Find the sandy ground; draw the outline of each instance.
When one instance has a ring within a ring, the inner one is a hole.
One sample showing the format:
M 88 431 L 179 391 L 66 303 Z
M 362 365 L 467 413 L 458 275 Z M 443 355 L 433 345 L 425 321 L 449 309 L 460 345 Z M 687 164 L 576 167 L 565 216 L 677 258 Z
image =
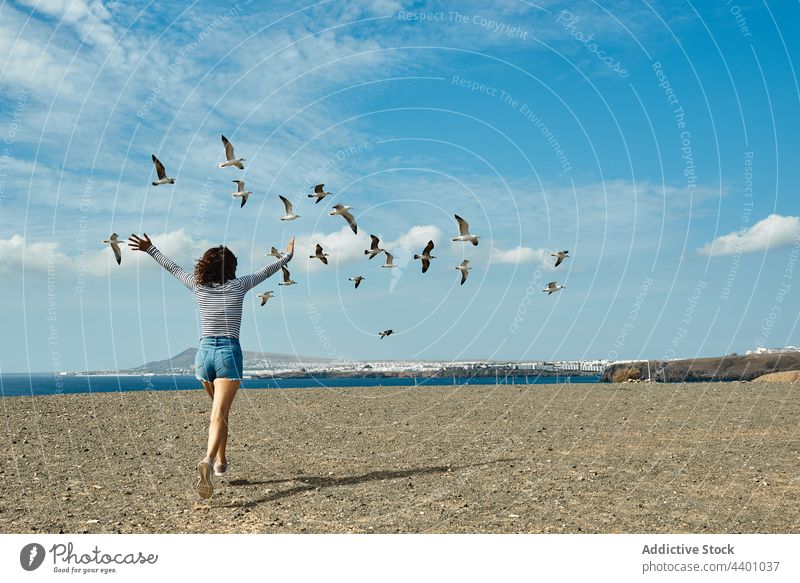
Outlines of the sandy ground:
M 755 382 L 774 382 L 791 383 L 800 382 L 800 371 L 794 370 L 796 371 L 789 371 L 772 373 L 760 376 L 753 380 Z
M 229 447 L 230 477 L 217 480 L 213 499 L 201 502 L 194 492 L 196 463 L 203 456 L 210 402 L 202 391 L 0 398 L 4 458 L 0 463 L 0 532 L 597 532 L 798 532 L 800 528 L 800 384 L 713 383 L 684 385 L 567 385 L 261 390 L 241 391 L 234 406 Z

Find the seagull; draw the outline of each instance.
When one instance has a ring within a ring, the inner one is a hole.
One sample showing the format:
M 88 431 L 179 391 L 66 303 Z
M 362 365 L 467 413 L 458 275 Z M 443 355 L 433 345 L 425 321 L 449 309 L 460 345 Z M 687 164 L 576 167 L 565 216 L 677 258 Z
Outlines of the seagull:
M 430 261 L 436 257 L 431 255 L 430 254 L 434 247 L 434 244 L 432 240 L 430 240 L 427 245 L 424 249 L 421 255 L 414 254 L 414 259 L 422 259 L 422 273 L 426 273 L 426 272 L 430 266 Z
M 394 333 L 392 329 L 388 329 L 379 333 L 381 339 Z
M 273 246 L 267 256 L 271 256 L 275 257 L 279 259 L 283 257 L 284 253 L 280 251 L 275 247 Z
M 283 275 L 283 281 L 277 285 L 288 286 L 298 283 L 290 279 L 290 273 L 288 269 L 283 265 L 281 268 Z
M 332 194 L 333 193 L 324 191 L 324 184 L 319 184 L 314 187 L 314 193 L 307 195 L 311 198 L 316 198 L 315 204 L 319 203 L 325 196 Z
M 284 205 L 286 213 L 280 220 L 285 221 L 294 220 L 300 217 L 300 215 L 295 214 L 293 210 L 293 205 L 288 199 L 281 195 L 278 196 L 282 201 Z
M 364 251 L 364 255 L 369 255 L 370 260 L 385 250 L 379 248 L 379 238 L 374 235 L 370 235 L 372 241 L 370 249 Z
M 270 298 L 274 297 L 274 292 L 272 291 L 268 291 L 261 294 L 258 294 L 258 296 L 261 300 L 261 306 L 264 306 Z
M 461 285 L 465 284 L 468 274 L 468 270 L 473 269 L 468 266 L 469 260 L 464 259 L 460 265 L 454 268 L 461 271 Z
M 323 249 L 321 245 L 317 243 L 316 247 L 315 254 L 308 257 L 311 258 L 319 258 L 326 266 L 328 263 L 327 257 L 328 255 L 327 253 L 323 253 Z
M 557 284 L 558 283 L 554 281 L 548 283 L 547 287 L 542 290 L 544 292 L 548 292 L 548 295 L 551 295 L 553 293 L 565 288 L 565 286 Z
M 393 262 L 393 255 L 391 255 L 388 251 L 384 251 L 384 252 L 386 256 L 386 260 L 385 264 L 380 267 L 389 268 L 393 268 L 397 267 Z
M 245 185 L 244 181 L 240 180 L 233 180 L 233 182 L 237 184 L 237 191 L 231 195 L 235 198 L 238 197 L 242 198 L 240 208 L 244 206 L 252 192 L 245 190 Z
M 355 283 L 355 289 L 357 289 L 358 288 L 360 284 L 365 278 L 359 275 L 359 276 L 352 277 L 347 280 L 352 281 Z
M 357 225 L 355 220 L 353 216 L 348 212 L 352 207 L 340 204 L 333 205 L 333 210 L 329 213 L 331 216 L 340 215 L 347 221 L 351 228 L 354 233 L 357 234 Z
M 219 168 L 234 166 L 241 170 L 245 169 L 242 163 L 246 159 L 242 158 L 236 158 L 234 152 L 234 147 L 223 134 L 221 138 L 225 149 L 226 158 L 226 162 L 219 163 Z
M 117 233 L 112 233 L 108 240 L 103 240 L 102 243 L 110 245 L 113 250 L 118 265 L 121 265 L 121 252 L 119 244 L 120 242 Z
M 452 239 L 452 241 L 470 242 L 475 246 L 477 246 L 479 237 L 469 233 L 469 225 L 464 219 L 457 215 L 454 215 L 459 227 L 460 235 Z
M 555 263 L 554 267 L 558 267 L 563 261 L 565 258 L 569 258 L 569 251 L 567 250 L 563 250 L 556 253 L 551 253 L 550 256 L 557 257 L 556 263 Z
M 153 153 L 152 157 L 152 161 L 155 167 L 158 178 L 158 181 L 152 182 L 152 186 L 158 186 L 164 184 L 175 184 L 175 179 L 167 176 L 165 169 L 163 165 Z

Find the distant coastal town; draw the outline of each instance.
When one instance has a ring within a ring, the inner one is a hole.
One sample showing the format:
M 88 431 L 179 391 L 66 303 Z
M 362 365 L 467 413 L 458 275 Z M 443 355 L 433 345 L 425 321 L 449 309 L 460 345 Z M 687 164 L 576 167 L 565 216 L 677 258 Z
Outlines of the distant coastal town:
M 334 378 L 350 377 L 397 378 L 494 377 L 500 381 L 511 377 L 515 378 L 593 376 L 612 382 L 631 380 L 662 382 L 676 382 L 718 380 L 749 380 L 763 374 L 800 369 L 800 348 L 793 346 L 780 348 L 758 348 L 743 355 L 733 354 L 719 357 L 663 360 L 607 360 L 498 361 L 490 360 L 441 361 L 380 361 L 330 359 L 248 351 L 244 352 L 244 377 L 249 379 Z M 60 372 L 65 376 L 126 375 L 194 375 L 194 358 L 196 349 L 190 348 L 166 360 L 149 362 L 131 369 Z
M 565 374 L 574 375 L 601 375 L 610 363 L 606 360 L 568 361 L 533 361 L 523 362 L 501 361 L 380 361 L 305 360 L 301 357 L 293 360 L 282 354 L 282 358 L 244 357 L 244 378 L 292 378 L 308 376 L 323 377 L 357 377 L 361 376 L 384 377 L 402 377 L 475 376 L 553 376 Z M 68 375 L 139 375 L 143 374 L 164 375 L 194 375 L 193 363 L 173 362 L 167 367 L 163 361 L 157 363 L 149 363 L 135 369 L 115 370 L 104 370 L 61 373 Z

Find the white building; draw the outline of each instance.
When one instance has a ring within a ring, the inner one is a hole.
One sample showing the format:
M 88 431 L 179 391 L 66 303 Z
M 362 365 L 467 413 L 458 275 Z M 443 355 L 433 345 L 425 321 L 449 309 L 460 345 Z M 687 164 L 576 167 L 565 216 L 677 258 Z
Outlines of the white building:
M 787 346 L 783 348 L 774 348 L 758 347 L 754 350 L 747 351 L 745 355 L 752 355 L 780 353 L 800 352 L 800 348 L 793 346 Z

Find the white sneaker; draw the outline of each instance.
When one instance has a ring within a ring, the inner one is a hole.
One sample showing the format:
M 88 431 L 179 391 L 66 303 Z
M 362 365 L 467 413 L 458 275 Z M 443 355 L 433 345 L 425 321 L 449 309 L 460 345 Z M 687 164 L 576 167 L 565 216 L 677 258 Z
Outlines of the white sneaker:
M 212 465 L 211 461 L 207 459 L 204 459 L 198 463 L 197 467 L 199 478 L 197 485 L 197 491 L 199 496 L 204 499 L 207 499 L 211 497 L 213 493 L 212 474 Z

